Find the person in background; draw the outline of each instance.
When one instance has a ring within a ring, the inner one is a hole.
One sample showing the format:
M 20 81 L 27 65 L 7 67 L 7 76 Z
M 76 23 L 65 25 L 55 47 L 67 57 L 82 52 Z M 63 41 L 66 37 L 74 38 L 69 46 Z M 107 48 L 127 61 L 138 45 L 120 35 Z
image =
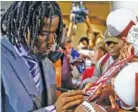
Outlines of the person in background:
M 82 77 L 82 84 L 80 84 L 80 89 L 83 88 L 83 84 L 84 82 L 83 81 L 88 79 L 86 78 L 92 78 L 94 74 L 95 68 L 95 66 L 101 57 L 105 55 L 107 53 L 106 44 L 103 42 L 98 43 L 94 48 L 94 51 L 92 57 L 91 56 L 92 60 L 91 58 L 92 64 L 90 67 L 86 68 L 86 69 L 83 74 Z
M 92 83 L 89 83 L 89 82 L 93 82 L 93 83 L 97 81 L 97 80 L 102 74 L 103 73 L 107 70 L 110 65 L 119 57 L 120 53 L 120 51 L 122 48 L 126 43 L 125 41 L 120 38 L 118 38 L 111 36 L 107 36 L 104 40 L 106 44 L 108 53 L 107 53 L 103 56 L 100 58 L 95 67 L 95 69 L 93 77 L 88 79 L 84 80 L 82 84 L 86 85 L 85 88 L 85 89 L 90 87 Z M 87 84 L 88 82 L 89 84 Z
M 2 103 L 2 112 L 27 112 L 31 111 L 40 112 L 52 112 L 50 111 L 64 112 L 72 107 L 82 103 L 83 101 L 83 97 L 84 91 L 77 91 L 66 92 L 60 95 L 57 100 L 56 96 L 56 92 L 55 73 L 54 69 L 53 64 L 47 57 L 50 52 L 55 50 L 55 49 L 60 43 L 62 35 L 63 24 L 62 21 L 62 15 L 59 6 L 56 2 L 48 1 L 16 1 L 12 3 L 3 16 L 1 20 L 1 30 L 2 34 L 1 39 L 1 64 L 2 62 L 1 70 L 2 78 L 1 76 L 2 84 L 2 95 L 1 99 Z
M 63 43 L 65 40 L 67 36 L 67 30 L 65 22 L 63 25 L 63 31 L 61 43 Z
M 95 37 L 94 43 L 93 46 L 95 46 L 100 42 L 104 42 L 104 37 L 102 33 L 100 32 L 95 31 L 94 33 Z M 89 31 L 88 34 L 89 36 Z
M 129 56 L 134 54 L 137 58 L 138 54 L 137 33 L 138 33 L 137 28 L 138 30 L 138 17 L 135 12 L 137 11 L 135 10 L 134 10 L 127 8 L 119 8 L 121 9 L 117 9 L 111 12 L 107 17 L 106 24 L 107 24 L 107 28 L 111 35 L 114 36 L 118 37 L 119 38 L 123 38 L 129 43 L 125 45 L 122 49 L 120 55 L 120 59 L 123 59 L 128 57 Z M 133 61 L 138 59 L 134 57 L 132 60 Z M 117 19 L 115 19 L 113 18 L 117 18 L 115 17 L 121 17 Z
M 85 40 L 87 39 L 83 39 L 83 41 L 86 40 L 84 41 L 90 40 L 89 44 L 86 42 L 82 43 L 82 40 L 81 43 L 82 45 L 88 48 L 92 48 L 93 47 L 95 38 L 92 27 L 91 28 L 91 23 L 88 16 L 84 17 L 86 18 L 84 21 L 86 24 L 88 28 L 87 33 L 88 31 L 89 38 L 87 37 L 85 37 L 89 39 Z M 74 14 L 70 14 L 70 24 L 68 29 L 67 36 L 68 37 L 72 39 L 72 37 L 74 30 L 73 32 L 73 27 L 75 23 L 72 21 L 74 16 L 76 16 Z M 80 42 L 79 41 L 79 43 L 80 43 Z
M 79 45 L 77 46 L 78 48 L 78 50 L 84 49 L 88 50 L 89 48 L 89 39 L 86 37 L 82 37 L 79 41 Z
M 105 97 L 107 97 L 106 94 L 107 93 L 109 93 L 114 90 L 116 92 L 117 96 L 111 103 L 112 104 L 114 100 L 114 105 L 111 106 L 116 110 L 113 111 L 118 112 L 123 112 L 138 111 L 137 106 L 137 95 L 138 97 L 137 90 L 137 85 L 138 87 L 137 80 L 137 72 L 138 72 L 137 68 L 138 64 L 137 49 L 137 32 L 137 18 L 134 13 L 133 10 L 125 8 L 121 8 L 113 11 L 108 15 L 107 20 L 107 27 L 112 36 L 116 36 L 116 38 L 122 38 L 128 41 L 128 43 L 124 45 L 120 51 L 119 61 L 120 60 L 127 58 L 132 55 L 134 55 L 132 59 L 128 62 L 130 63 L 123 68 L 122 68 L 118 75 L 113 79 L 115 80 L 111 82 L 114 89 L 111 90 L 111 89 L 103 87 L 98 89 L 98 96 L 103 99 L 103 102 L 105 102 Z M 109 96 L 109 100 L 110 98 L 111 100 L 111 96 Z M 124 110 L 119 109 L 119 107 L 123 109 Z M 121 81 L 124 79 L 125 79 L 123 82 Z M 106 89 L 106 93 L 104 91 Z M 110 110 L 109 112 L 111 112 Z M 118 17 L 120 18 L 117 18 Z M 108 106 L 107 107 L 108 109 Z
M 94 64 L 98 64 L 97 63 L 101 57 L 105 55 L 107 52 L 107 48 L 105 42 L 99 42 L 94 48 L 94 55 L 93 59 L 94 57 L 93 62 Z
M 71 62 L 72 58 L 71 53 L 73 48 L 72 47 L 72 41 L 68 38 L 67 37 L 63 43 L 62 42 L 62 47 L 60 48 L 62 48 L 61 52 L 63 53 L 62 62 L 61 76 L 63 77 L 61 77 L 62 83 L 62 87 L 68 89 L 73 89 L 72 78 L 71 70 L 72 72 L 71 66 Z

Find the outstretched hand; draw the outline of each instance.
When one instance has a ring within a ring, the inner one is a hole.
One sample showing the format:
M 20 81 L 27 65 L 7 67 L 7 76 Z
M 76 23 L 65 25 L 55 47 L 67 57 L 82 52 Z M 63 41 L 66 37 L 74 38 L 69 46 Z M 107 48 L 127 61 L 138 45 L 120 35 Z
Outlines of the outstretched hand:
M 96 92 L 96 97 L 98 97 L 97 101 L 95 102 L 98 104 L 102 106 L 105 106 L 105 108 L 107 111 L 108 112 L 120 112 L 119 106 L 118 105 L 115 100 L 115 93 L 113 89 L 110 85 L 106 85 L 102 87 Z
M 74 22 L 73 21 L 74 16 L 75 18 L 75 14 L 71 13 L 70 16 L 70 21 Z
M 109 97 L 111 104 L 111 109 L 115 111 L 113 112 L 119 112 L 120 108 L 119 110 L 119 107 L 114 98 L 111 94 Z
M 86 16 L 84 22 L 86 23 L 90 22 L 90 20 L 88 16 Z
M 132 55 L 134 55 L 134 49 L 132 45 L 126 45 L 121 49 L 119 59 L 121 59 L 119 60 L 124 59 Z M 138 57 L 134 56 L 131 60 L 128 61 L 130 62 L 138 62 Z
M 132 45 L 126 45 L 120 50 L 120 54 L 119 59 L 124 59 L 133 54 L 134 54 L 134 50 Z
M 115 93 L 113 89 L 110 85 L 106 85 L 100 88 L 99 89 L 96 93 L 96 97 L 98 97 L 97 102 L 96 100 L 97 104 L 102 105 L 110 105 L 111 104 L 109 98 L 110 94 L 111 95 L 115 98 Z

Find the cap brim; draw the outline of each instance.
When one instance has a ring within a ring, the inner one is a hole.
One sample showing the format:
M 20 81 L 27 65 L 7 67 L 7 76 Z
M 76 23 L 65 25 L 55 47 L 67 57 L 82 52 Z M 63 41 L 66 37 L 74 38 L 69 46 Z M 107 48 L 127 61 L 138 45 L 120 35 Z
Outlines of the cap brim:
M 105 44 L 107 42 L 113 42 L 118 43 L 119 41 L 120 40 L 116 37 L 110 36 L 112 37 L 106 37 L 104 40 Z

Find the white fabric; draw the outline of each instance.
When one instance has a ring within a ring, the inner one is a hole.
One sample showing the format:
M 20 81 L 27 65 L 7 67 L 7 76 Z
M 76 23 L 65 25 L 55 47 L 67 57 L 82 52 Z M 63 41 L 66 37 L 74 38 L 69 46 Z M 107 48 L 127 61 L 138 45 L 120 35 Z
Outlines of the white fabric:
M 111 12 L 108 16 L 106 22 L 108 31 L 110 32 L 112 36 L 116 36 L 122 33 L 123 30 L 128 26 L 131 21 L 132 21 L 136 24 L 137 22 L 136 15 L 133 10 L 125 8 L 119 8 L 121 9 L 117 9 Z
M 135 56 L 138 56 L 138 24 L 133 26 L 132 26 L 127 36 L 127 40 L 131 45 L 132 43 L 132 45 L 134 48 L 134 52 Z
M 92 51 L 90 50 L 82 49 L 78 51 L 81 55 L 82 54 L 86 55 L 90 57 L 94 54 L 94 53 L 93 49 Z
M 80 50 L 84 48 L 86 46 L 81 43 L 78 45 L 78 49 Z
M 91 112 L 96 112 L 96 111 L 93 106 L 88 103 L 88 102 L 85 101 L 81 104 L 85 106 L 84 107 L 88 108 L 90 111 Z
M 55 109 L 54 105 L 50 105 L 52 106 L 45 107 L 45 110 L 49 112 L 56 112 L 56 107 Z
M 138 24 L 133 26 L 132 26 L 127 36 L 127 40 L 128 42 L 137 46 L 138 46 Z
M 132 63 L 131 63 L 127 66 L 122 69 L 117 76 L 114 83 L 115 90 L 120 99 L 126 104 L 130 106 L 134 106 L 135 102 L 135 78 L 136 74 L 134 73 L 138 73 L 138 62 L 134 62 Z
M 90 67 L 92 65 L 92 61 L 88 59 L 86 59 L 85 62 L 85 67 Z

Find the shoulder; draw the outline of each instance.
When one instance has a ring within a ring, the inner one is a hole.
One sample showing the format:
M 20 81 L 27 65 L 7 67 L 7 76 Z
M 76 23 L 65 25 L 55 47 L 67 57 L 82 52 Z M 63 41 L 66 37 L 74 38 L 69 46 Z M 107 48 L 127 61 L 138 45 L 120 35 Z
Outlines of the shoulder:
M 78 53 L 79 55 L 79 53 L 76 49 L 72 48 L 72 53 Z
M 96 66 L 99 67 L 101 66 L 104 60 L 107 55 L 108 54 L 106 54 L 102 56 L 97 63 Z

